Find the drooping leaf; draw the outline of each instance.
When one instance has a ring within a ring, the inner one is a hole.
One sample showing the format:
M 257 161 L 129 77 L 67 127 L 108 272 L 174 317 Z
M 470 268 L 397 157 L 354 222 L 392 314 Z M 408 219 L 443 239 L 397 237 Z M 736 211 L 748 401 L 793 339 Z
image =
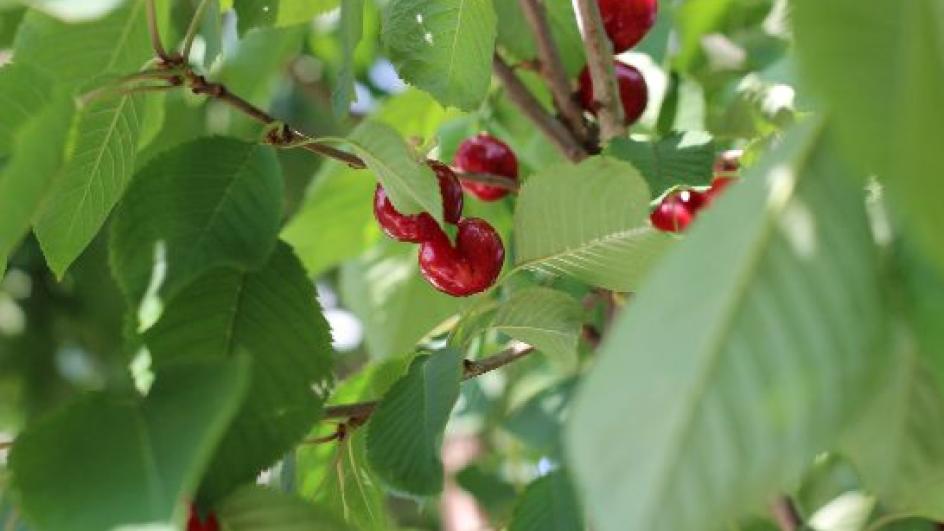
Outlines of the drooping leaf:
M 348 139 L 353 149 L 364 161 L 385 189 L 390 199 L 398 211 L 405 214 L 428 212 L 441 223 L 442 219 L 442 202 L 437 180 L 433 171 L 425 163 L 420 161 L 401 135 L 393 128 L 382 123 L 374 121 L 365 121 L 358 126 Z
M 229 531 L 291 531 L 303 529 L 314 531 L 345 531 L 353 529 L 333 515 L 321 508 L 289 494 L 260 486 L 250 485 L 241 488 L 230 495 L 218 505 L 217 513 L 220 524 Z
M 570 275 L 590 284 L 618 291 L 634 291 L 648 270 L 673 241 L 673 237 L 652 229 L 648 221 L 649 190 L 637 171 L 626 163 L 606 157 L 593 157 L 577 165 L 558 165 L 531 176 L 520 192 L 515 217 L 517 266 L 525 268 Z
M 896 513 L 927 517 L 937 520 L 944 520 L 944 399 L 937 382 L 917 350 L 917 345 L 907 331 L 901 330 L 897 349 L 887 371 L 878 385 L 878 391 L 872 400 L 868 414 L 862 415 L 845 440 L 845 450 L 862 475 L 866 486 L 878 495 L 885 506 Z
M 38 69 L 56 81 L 59 89 L 65 90 L 88 89 L 84 85 L 90 80 L 103 77 L 130 74 L 140 69 L 153 54 L 148 36 L 144 0 L 129 0 L 123 6 L 101 19 L 77 24 L 64 22 L 37 11 L 28 12 L 20 26 L 14 45 L 16 61 Z
M 905 218 L 916 231 L 917 239 L 944 271 L 944 212 L 936 198 L 943 190 L 939 180 L 929 177 L 944 174 L 944 158 L 939 156 L 940 124 L 944 122 L 944 106 L 940 106 L 940 96 L 944 91 L 944 51 L 940 44 L 944 36 L 944 14 L 939 0 L 917 0 L 898 4 L 890 11 L 877 4 L 843 0 L 827 3 L 805 0 L 796 2 L 794 13 L 797 49 L 801 65 L 811 85 L 818 90 L 832 111 L 850 157 L 867 163 L 880 177 Z M 881 82 L 876 82 L 876 72 L 881 72 Z
M 311 22 L 315 17 L 338 7 L 340 0 L 234 0 L 233 4 L 238 16 L 238 28 L 241 34 L 253 28 L 275 26 L 280 27 Z
M 442 350 L 430 355 L 421 356 L 414 360 L 408 373 L 403 377 L 386 393 L 370 419 L 367 429 L 367 456 L 372 468 L 385 483 L 397 490 L 416 495 L 434 495 L 443 489 L 443 467 L 440 456 L 441 439 L 451 411 L 458 397 L 463 357 L 459 350 Z
M 340 27 L 339 31 L 342 51 L 342 60 L 337 82 L 332 95 L 332 104 L 334 112 L 337 116 L 346 116 L 355 95 L 354 90 L 354 52 L 363 35 L 364 15 L 364 9 L 363 0 L 341 0 Z
M 246 401 L 223 440 L 201 488 L 201 493 L 209 500 L 219 499 L 240 483 L 252 480 L 262 470 L 271 465 L 302 437 L 320 416 L 325 396 L 332 383 L 332 355 L 329 330 L 315 297 L 315 290 L 297 259 L 286 245 L 280 244 L 270 256 L 268 263 L 259 271 L 249 272 L 226 268 L 211 270 L 195 280 L 170 301 L 160 321 L 142 336 L 157 367 L 182 359 L 225 359 L 244 351 L 252 357 L 253 373 Z
M 527 487 L 516 505 L 509 527 L 509 531 L 578 531 L 585 528 L 582 511 L 579 505 L 573 484 L 564 470 L 558 469 L 534 481 Z
M 340 163 L 327 161 L 315 177 L 302 207 L 282 232 L 282 238 L 295 248 L 311 276 L 316 276 L 346 260 L 358 256 L 377 240 L 380 234 L 372 212 L 372 196 L 376 181 L 363 171 L 354 170 Z M 434 136 L 440 123 L 451 115 L 428 95 L 416 89 L 409 89 L 385 101 L 371 117 L 396 129 L 400 134 L 408 137 L 415 136 L 428 139 Z
M 43 209 L 33 225 L 50 268 L 61 277 L 96 235 L 122 195 L 132 176 L 144 110 L 143 97 L 139 95 L 124 95 L 119 97 L 96 100 L 78 112 L 71 136 L 76 141 L 68 159 L 63 163 L 45 199 Z
M 383 39 L 400 76 L 406 81 L 431 94 L 444 105 L 471 111 L 477 108 L 485 98 L 491 78 L 492 60 L 496 36 L 496 17 L 491 0 L 392 0 L 385 9 L 383 24 Z
M 241 404 L 249 377 L 249 363 L 245 357 L 228 360 L 177 364 L 158 371 L 153 387 L 145 398 L 99 392 L 87 396 L 36 423 L 18 437 L 10 462 L 26 516 L 38 528 L 54 531 L 97 531 L 114 528 L 122 524 L 169 523 L 184 519 L 184 500 L 192 498 L 200 478 L 216 447 Z
M 658 197 L 668 189 L 677 185 L 699 186 L 709 184 L 712 178 L 715 148 L 712 138 L 707 134 L 695 132 L 675 133 L 657 141 L 639 141 L 628 138 L 616 138 L 608 145 L 605 153 L 609 156 L 629 162 L 635 166 L 646 180 L 654 197 Z
M 548 288 L 534 287 L 516 292 L 500 307 L 492 323 L 493 327 L 523 342 L 530 344 L 548 356 L 552 362 L 565 371 L 573 371 L 577 365 L 577 347 L 581 326 L 582 308 L 577 301 L 565 293 Z
M 74 111 L 73 103 L 70 98 L 58 97 L 55 101 L 47 103 L 44 109 L 38 113 L 24 118 L 19 130 L 13 135 L 10 157 L 0 169 L 0 274 L 5 269 L 5 257 L 11 253 L 29 229 L 33 218 L 40 207 L 42 200 L 64 157 L 66 139 Z
M 793 131 L 776 151 L 749 171 L 743 184 L 716 201 L 689 230 L 686 240 L 670 253 L 619 318 L 576 399 L 567 434 L 567 452 L 593 520 L 601 531 L 636 529 L 667 530 L 690 529 L 713 530 L 766 502 L 799 474 L 817 453 L 836 444 L 844 422 L 856 413 L 882 360 L 884 313 L 875 246 L 864 211 L 864 195 L 840 159 L 835 158 L 814 120 Z
M 135 306 L 146 296 L 170 298 L 189 281 L 206 271 L 221 266 L 255 269 L 265 264 L 276 242 L 281 217 L 282 197 L 281 171 L 271 148 L 226 138 L 204 138 L 178 146 L 155 158 L 137 174 L 115 218 L 110 246 L 112 268 L 118 282 Z

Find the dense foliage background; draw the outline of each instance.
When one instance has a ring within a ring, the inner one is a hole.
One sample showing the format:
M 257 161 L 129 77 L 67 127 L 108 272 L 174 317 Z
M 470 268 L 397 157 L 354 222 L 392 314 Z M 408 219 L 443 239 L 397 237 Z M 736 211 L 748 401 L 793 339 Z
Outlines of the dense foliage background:
M 627 131 L 611 132 L 605 114 L 558 117 L 540 36 L 554 43 L 570 91 L 594 51 L 571 0 L 0 0 L 0 530 L 180 529 L 192 512 L 229 530 L 348 529 L 672 530 L 930 530 L 944 519 L 944 156 L 944 0 L 661 0 L 655 27 L 621 60 L 641 70 L 650 91 L 645 115 Z M 444 215 L 427 156 L 450 163 L 461 141 L 483 130 L 506 141 L 519 158 L 521 189 L 495 203 L 466 196 L 464 215 L 486 219 L 500 233 L 507 254 L 501 279 L 487 292 L 461 299 L 434 290 L 419 272 L 416 246 L 384 237 L 371 210 L 378 179 L 402 212 Z M 677 187 L 708 187 L 720 152 L 742 148 L 740 178 L 679 235 L 652 229 L 649 210 Z M 598 134 L 571 151 L 553 132 Z M 532 5 L 546 16 L 544 32 L 522 9 Z

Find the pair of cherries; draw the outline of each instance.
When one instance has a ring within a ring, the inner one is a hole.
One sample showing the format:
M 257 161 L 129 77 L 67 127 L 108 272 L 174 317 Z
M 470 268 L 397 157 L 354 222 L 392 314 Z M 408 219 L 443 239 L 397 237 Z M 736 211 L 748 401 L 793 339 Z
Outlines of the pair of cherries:
M 708 206 L 721 194 L 726 187 L 737 180 L 733 175 L 739 168 L 740 151 L 731 151 L 723 153 L 715 165 L 715 175 L 709 188 L 704 191 L 692 189 L 679 190 L 668 194 L 653 211 L 650 216 L 650 221 L 657 229 L 668 232 L 683 232 L 696 217 L 699 211 Z
M 614 47 L 614 53 L 618 54 L 628 50 L 641 41 L 655 23 L 658 9 L 657 0 L 597 0 L 606 32 Z M 629 125 L 639 120 L 646 108 L 648 101 L 648 88 L 642 74 L 634 67 L 615 60 L 614 65 L 621 103 L 623 107 L 625 125 Z M 595 115 L 599 107 L 594 98 L 592 79 L 586 66 L 579 76 L 579 98 L 584 109 Z
M 374 214 L 383 231 L 390 237 L 400 241 L 418 243 L 420 247 L 418 260 L 421 272 L 428 282 L 441 292 L 458 297 L 471 295 L 485 291 L 495 283 L 502 268 L 505 254 L 503 243 L 497 231 L 485 220 L 478 218 L 463 218 L 463 185 L 472 195 L 493 202 L 508 193 L 505 189 L 469 182 L 462 184 L 452 170 L 441 162 L 431 160 L 427 163 L 437 176 L 443 207 L 443 216 L 446 223 L 457 227 L 455 245 L 432 216 L 425 212 L 412 215 L 405 215 L 396 210 L 382 186 L 378 184 L 374 197 Z M 464 142 L 457 153 L 456 167 L 465 172 L 485 172 L 517 179 L 517 161 L 510 149 L 498 140 L 483 134 Z

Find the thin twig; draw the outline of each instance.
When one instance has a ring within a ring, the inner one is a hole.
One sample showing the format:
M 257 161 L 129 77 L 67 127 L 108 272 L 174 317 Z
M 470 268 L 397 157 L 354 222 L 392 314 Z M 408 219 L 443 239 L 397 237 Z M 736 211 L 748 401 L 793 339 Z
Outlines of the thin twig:
M 578 15 L 581 19 L 583 28 L 583 40 L 587 56 L 589 69 L 594 89 L 594 98 L 598 106 L 597 113 L 601 128 L 602 142 L 606 142 L 625 133 L 624 116 L 615 75 L 612 45 L 605 31 L 597 0 L 576 0 Z
M 565 123 L 580 141 L 585 143 L 590 140 L 590 132 L 585 122 L 582 110 L 575 100 L 573 91 L 559 52 L 552 35 L 542 0 L 519 0 L 520 7 L 535 37 L 541 67 L 539 71 L 545 79 Z
M 464 361 L 463 381 L 475 378 L 495 370 L 527 356 L 534 352 L 534 347 L 512 347 L 492 356 L 476 361 L 468 360 Z M 324 412 L 324 418 L 347 418 L 358 425 L 363 424 L 376 408 L 379 402 L 375 401 L 339 405 L 327 407 Z
M 148 29 L 152 45 L 153 50 L 156 56 L 167 62 L 170 58 L 163 45 L 161 40 L 156 13 L 155 0 L 146 0 L 146 5 Z
M 205 11 L 209 4 L 209 0 L 202 0 L 195 11 L 190 23 L 186 34 L 183 40 L 181 51 L 181 55 L 185 60 L 189 61 L 189 59 L 193 43 L 197 33 Z
M 568 129 L 550 115 L 546 111 L 520 80 L 509 65 L 500 57 L 496 54 L 493 59 L 493 68 L 497 76 L 501 81 L 509 97 L 518 107 L 553 144 L 565 157 L 572 161 L 578 161 L 586 158 L 587 153 Z
M 779 496 L 770 504 L 770 510 L 775 521 L 781 531 L 798 531 L 802 526 L 803 522 L 792 501 L 788 496 Z

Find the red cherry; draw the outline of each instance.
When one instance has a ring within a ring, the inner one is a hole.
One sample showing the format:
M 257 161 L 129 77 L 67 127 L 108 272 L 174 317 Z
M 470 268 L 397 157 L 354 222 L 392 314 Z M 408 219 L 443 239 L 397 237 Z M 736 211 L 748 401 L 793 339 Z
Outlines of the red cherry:
M 629 125 L 634 123 L 641 117 L 645 110 L 648 102 L 648 90 L 645 80 L 639 70 L 632 66 L 616 61 L 615 70 L 622 104 L 624 112 L 624 124 Z M 583 108 L 592 113 L 596 113 L 597 105 L 594 97 L 592 81 L 588 68 L 586 66 L 579 76 L 579 94 Z
M 640 42 L 655 23 L 658 9 L 657 0 L 597 0 L 601 13 L 606 32 L 613 44 L 615 54 L 622 53 Z
M 697 212 L 707 204 L 708 198 L 705 194 L 692 189 L 674 192 L 665 197 L 650 215 L 650 220 L 655 227 L 665 232 L 682 232 L 694 220 Z
M 191 505 L 190 512 L 187 524 L 187 531 L 219 531 L 220 529 L 219 523 L 216 517 L 212 512 L 208 514 L 205 520 L 200 518 L 195 506 Z
M 737 181 L 738 178 L 721 176 L 714 178 L 709 189 L 705 193 L 705 200 L 709 203 L 716 199 L 726 188 Z
M 498 277 L 504 262 L 504 247 L 500 236 L 488 222 L 477 218 L 467 218 L 459 222 L 457 240 L 454 248 L 445 233 L 440 230 L 433 231 L 432 237 L 421 245 L 419 255 L 419 263 L 422 274 L 436 289 L 452 296 L 463 297 L 485 291 L 493 285 Z
M 740 167 L 740 160 L 743 154 L 743 150 L 727 150 L 718 155 L 714 165 L 714 173 L 733 173 L 739 171 Z
M 518 180 L 518 164 L 516 156 L 509 146 L 500 140 L 486 133 L 481 133 L 476 136 L 463 141 L 456 153 L 454 163 L 460 171 L 474 173 L 488 173 Z M 463 181 L 462 185 L 465 190 L 479 199 L 485 201 L 495 201 L 506 196 L 510 191 L 501 188 L 480 183 Z
M 411 215 L 404 215 L 397 211 L 388 197 L 383 187 L 379 183 L 375 190 L 374 203 L 374 214 L 383 231 L 389 236 L 400 241 L 419 243 L 425 240 L 427 231 L 436 224 L 432 216 L 425 212 Z M 449 167 L 440 162 L 431 160 L 427 163 L 435 172 L 438 178 L 441 195 L 443 203 L 445 221 L 455 225 L 460 219 L 463 206 L 463 200 L 462 189 L 458 179 Z

